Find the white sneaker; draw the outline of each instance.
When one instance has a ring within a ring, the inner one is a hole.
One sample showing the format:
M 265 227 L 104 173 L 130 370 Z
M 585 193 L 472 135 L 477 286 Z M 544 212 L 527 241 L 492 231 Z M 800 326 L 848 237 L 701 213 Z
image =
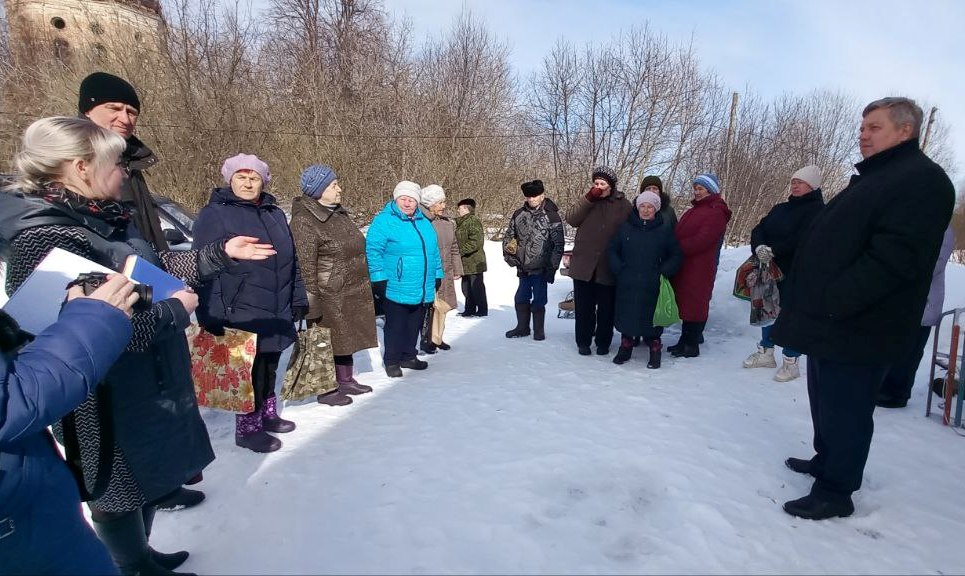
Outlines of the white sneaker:
M 774 347 L 766 348 L 758 345 L 758 349 L 744 360 L 743 365 L 744 368 L 776 368 L 777 366 L 774 354 Z
M 800 377 L 800 371 L 798 362 L 799 358 L 791 358 L 783 355 L 783 363 L 782 365 L 773 378 L 776 382 L 787 382 Z

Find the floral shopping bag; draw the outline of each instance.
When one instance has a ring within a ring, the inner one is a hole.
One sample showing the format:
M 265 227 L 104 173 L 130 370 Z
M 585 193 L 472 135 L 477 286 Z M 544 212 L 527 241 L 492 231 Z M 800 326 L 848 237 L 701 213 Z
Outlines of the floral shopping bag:
M 240 413 L 249 413 L 254 411 L 254 394 L 251 371 L 256 351 L 257 334 L 225 327 L 225 336 L 215 336 L 197 325 L 192 324 L 186 331 L 191 353 L 192 375 L 199 406 L 205 406 Z

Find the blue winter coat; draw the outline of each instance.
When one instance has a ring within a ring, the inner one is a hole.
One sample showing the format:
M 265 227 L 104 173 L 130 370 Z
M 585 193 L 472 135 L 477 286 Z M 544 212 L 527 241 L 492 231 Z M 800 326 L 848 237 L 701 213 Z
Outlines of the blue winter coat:
M 400 210 L 394 201 L 390 201 L 374 219 L 368 230 L 366 240 L 366 252 L 371 282 L 387 281 L 386 298 L 398 304 L 411 304 L 430 303 L 434 301 L 436 279 L 442 280 L 444 274 L 435 232 L 429 220 L 417 209 L 413 217 L 408 217 Z
M 259 202 L 242 200 L 228 187 L 214 189 L 208 203 L 200 212 L 193 228 L 194 234 L 193 247 L 199 248 L 212 242 L 223 241 L 239 235 L 257 237 L 261 243 L 271 243 L 277 254 L 265 260 L 255 261 L 241 261 L 214 279 L 204 283 L 199 291 L 200 303 L 196 313 L 202 326 L 220 325 L 258 333 L 258 350 L 262 352 L 279 352 L 288 347 L 296 339 L 293 321 L 293 307 L 304 307 L 307 311 L 308 301 L 296 257 L 293 239 L 284 213 L 277 205 L 272 195 L 263 192 Z
M 45 506 L 33 497 L 37 492 L 51 489 L 46 485 L 56 480 L 58 491 L 80 503 L 78 490 L 58 453 L 46 428 L 80 405 L 104 378 L 124 350 L 132 335 L 131 322 L 123 313 L 101 301 L 89 299 L 77 299 L 66 304 L 57 322 L 42 332 L 16 355 L 4 354 L 0 374 L 0 520 L 10 517 L 17 518 L 30 506 Z

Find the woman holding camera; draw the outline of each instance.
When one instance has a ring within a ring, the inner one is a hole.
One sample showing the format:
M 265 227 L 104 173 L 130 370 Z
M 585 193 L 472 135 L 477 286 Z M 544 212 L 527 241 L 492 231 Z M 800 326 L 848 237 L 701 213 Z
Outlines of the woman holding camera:
M 54 429 L 65 445 L 68 462 L 73 465 L 84 500 L 88 501 L 96 532 L 123 574 L 167 574 L 186 560 L 188 553 L 160 554 L 147 546 L 155 509 L 153 505 L 199 473 L 214 457 L 207 432 L 198 410 L 192 381 L 189 354 L 184 331 L 199 300 L 189 287 L 166 299 L 140 307 L 132 314 L 133 336 L 96 391 Z M 11 245 L 6 292 L 13 293 L 53 248 L 61 248 L 118 271 L 127 257 L 134 254 L 181 278 L 189 286 L 199 285 L 204 278 L 213 277 L 237 259 L 265 259 L 274 252 L 269 245 L 256 244 L 252 238 L 237 237 L 190 252 L 155 252 L 138 233 L 126 208 L 119 201 L 121 188 L 127 176 L 118 159 L 126 147 L 122 137 L 80 118 L 56 117 L 37 120 L 26 129 L 15 163 L 13 187 L 18 195 L 6 194 L 3 233 Z

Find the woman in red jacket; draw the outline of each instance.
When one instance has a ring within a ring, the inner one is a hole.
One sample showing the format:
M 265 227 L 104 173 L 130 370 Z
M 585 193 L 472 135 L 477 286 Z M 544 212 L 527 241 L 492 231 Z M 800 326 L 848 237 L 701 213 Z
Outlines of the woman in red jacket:
M 726 227 L 732 213 L 720 195 L 720 186 L 717 177 L 711 173 L 703 173 L 694 178 L 692 207 L 683 214 L 675 229 L 675 235 L 684 256 L 683 264 L 672 280 L 682 322 L 680 341 L 667 349 L 675 357 L 699 357 L 699 345 L 703 340 L 703 331 L 707 321 L 720 252 Z

